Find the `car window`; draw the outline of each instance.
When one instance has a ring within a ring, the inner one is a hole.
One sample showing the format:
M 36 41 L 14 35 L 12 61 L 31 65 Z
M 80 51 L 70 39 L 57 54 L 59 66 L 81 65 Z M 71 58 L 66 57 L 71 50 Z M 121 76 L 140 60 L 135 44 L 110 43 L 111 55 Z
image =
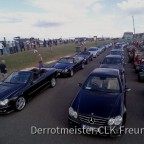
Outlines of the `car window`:
M 94 48 L 91 48 L 87 51 L 96 51 L 98 49 Z
M 105 58 L 103 62 L 101 63 L 104 64 L 121 64 L 122 62 L 120 58 Z
M 3 81 L 6 83 L 11 83 L 18 84 L 27 83 L 31 75 L 31 73 L 27 72 L 14 72 Z
M 120 51 L 111 51 L 111 54 L 114 55 L 122 55 L 122 52 Z
M 64 59 L 60 59 L 59 62 L 60 63 L 66 63 L 64 64 L 69 63 L 74 63 L 74 59 L 72 58 L 62 58 Z
M 90 55 L 90 52 L 82 52 L 78 55 Z
M 120 87 L 119 83 L 118 78 L 114 77 L 99 77 L 93 76 L 89 78 L 84 86 L 84 89 L 88 90 L 99 91 L 108 91 L 113 92 L 120 91 Z

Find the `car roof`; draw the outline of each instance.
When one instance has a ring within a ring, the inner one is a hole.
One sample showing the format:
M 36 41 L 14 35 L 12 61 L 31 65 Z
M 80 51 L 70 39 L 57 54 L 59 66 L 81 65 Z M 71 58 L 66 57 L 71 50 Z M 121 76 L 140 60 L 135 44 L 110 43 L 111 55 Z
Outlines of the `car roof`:
M 102 75 L 111 76 L 119 76 L 119 70 L 118 69 L 106 68 L 97 68 L 93 70 L 90 75 L 99 75 L 104 76 Z
M 110 54 L 105 57 L 107 58 L 121 58 L 121 56 L 119 55 L 112 55 Z

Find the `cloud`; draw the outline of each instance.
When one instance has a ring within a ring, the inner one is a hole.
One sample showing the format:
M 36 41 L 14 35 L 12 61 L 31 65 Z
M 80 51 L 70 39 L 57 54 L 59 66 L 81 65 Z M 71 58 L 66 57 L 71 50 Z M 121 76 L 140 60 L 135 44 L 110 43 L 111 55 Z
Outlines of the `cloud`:
M 63 23 L 53 22 L 41 21 L 39 21 L 35 23 L 34 26 L 36 27 L 45 28 L 54 27 L 58 27 L 63 25 Z
M 102 5 L 101 0 L 88 0 L 90 1 L 84 0 L 59 0 L 61 1 L 55 0 L 29 0 L 31 5 L 41 9 L 48 13 L 58 17 L 63 17 L 68 21 L 74 19 L 84 19 L 88 14 L 89 10 L 91 7 L 96 9 L 97 11 L 102 9 L 103 6 Z
M 17 23 L 22 22 L 22 20 L 18 18 L 4 17 L 0 17 L 0 23 Z
M 139 14 L 143 14 L 144 12 L 144 0 L 125 0 L 119 3 L 117 3 L 117 6 L 125 12 L 132 15 Z

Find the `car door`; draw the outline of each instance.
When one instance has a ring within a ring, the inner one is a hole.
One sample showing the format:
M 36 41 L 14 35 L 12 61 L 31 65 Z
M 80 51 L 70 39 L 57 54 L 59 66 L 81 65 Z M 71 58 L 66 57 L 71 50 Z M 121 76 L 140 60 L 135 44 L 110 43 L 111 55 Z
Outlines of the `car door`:
M 74 59 L 74 70 L 76 71 L 80 69 L 82 64 L 80 62 L 80 58 L 76 57 L 78 58 Z
M 40 79 L 38 74 L 37 73 L 37 78 L 35 77 L 35 73 L 33 73 L 31 80 L 30 80 L 24 93 L 24 95 L 28 98 L 29 98 L 35 94 L 37 93 L 35 92 L 38 92 L 41 86 L 41 82 L 42 82 Z

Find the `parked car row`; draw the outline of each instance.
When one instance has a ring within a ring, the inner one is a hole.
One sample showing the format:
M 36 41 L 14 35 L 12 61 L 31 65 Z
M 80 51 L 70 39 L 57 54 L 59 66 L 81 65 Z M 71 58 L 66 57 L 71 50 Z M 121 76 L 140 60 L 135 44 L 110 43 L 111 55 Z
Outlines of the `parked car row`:
M 111 54 L 105 57 L 99 68 L 94 69 L 83 84 L 79 83 L 80 89 L 77 95 L 76 95 L 69 108 L 68 123 L 70 127 L 80 128 L 91 132 L 95 130 L 96 129 L 100 129 L 99 134 L 101 134 L 105 135 L 105 129 L 108 133 L 107 134 L 113 135 L 117 135 L 121 134 L 120 131 L 121 128 L 124 128 L 126 121 L 127 110 L 126 109 L 126 92 L 130 91 L 131 90 L 126 87 L 126 81 L 124 73 L 123 59 L 121 56 L 123 53 L 123 50 L 121 50 L 122 53 L 119 53 L 115 55 Z M 110 129 L 114 129 L 113 133 L 111 133 Z M 118 50 L 119 52 L 121 48 L 121 46 Z M 116 49 L 118 48 L 113 48 Z
M 132 49 L 128 48 L 127 49 L 129 58 L 129 62 L 131 62 L 133 66 L 133 69 L 134 67 L 136 74 L 137 72 L 138 81 L 140 82 L 144 82 L 144 53 L 140 51 L 135 48 Z
M 93 53 L 92 55 L 89 51 L 85 51 L 70 57 L 64 57 L 57 61 L 52 67 L 48 68 L 44 68 L 38 69 L 40 68 L 34 68 L 30 70 L 28 70 L 16 71 L 9 75 L 7 78 L 0 82 L 0 91 L 1 89 L 0 98 L 0 113 L 8 113 L 14 110 L 16 111 L 20 111 L 24 109 L 28 100 L 29 100 L 38 93 L 38 92 L 47 87 L 55 87 L 56 85 L 57 80 L 56 79 L 60 76 L 68 76 L 72 77 L 75 73 L 77 71 L 85 68 L 85 64 L 87 64 L 91 61 L 93 60 Z

